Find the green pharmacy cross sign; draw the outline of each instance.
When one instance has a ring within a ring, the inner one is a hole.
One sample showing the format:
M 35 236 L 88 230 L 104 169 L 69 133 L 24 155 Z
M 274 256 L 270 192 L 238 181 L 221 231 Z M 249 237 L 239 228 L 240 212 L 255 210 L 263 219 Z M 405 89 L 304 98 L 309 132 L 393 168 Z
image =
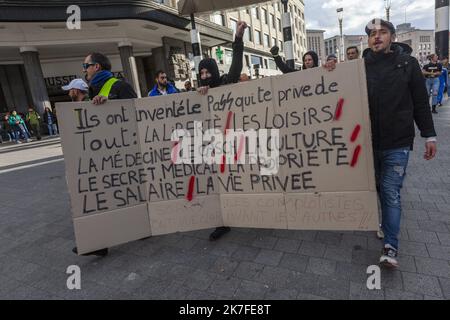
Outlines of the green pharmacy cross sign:
M 218 60 L 222 60 L 223 58 L 224 51 L 219 47 L 217 48 L 216 49 L 216 55 L 218 59 Z

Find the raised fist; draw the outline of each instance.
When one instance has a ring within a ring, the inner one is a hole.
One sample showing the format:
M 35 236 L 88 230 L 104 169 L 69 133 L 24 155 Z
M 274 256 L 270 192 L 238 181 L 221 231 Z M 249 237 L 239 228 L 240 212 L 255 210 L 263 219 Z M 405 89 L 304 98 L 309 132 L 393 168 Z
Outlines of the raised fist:
M 279 53 L 279 47 L 277 46 L 273 46 L 270 50 L 270 51 L 272 55 L 273 56 L 277 56 Z
M 236 35 L 237 38 L 243 38 L 244 33 L 246 28 L 248 27 L 247 23 L 243 21 L 239 21 L 237 24 Z

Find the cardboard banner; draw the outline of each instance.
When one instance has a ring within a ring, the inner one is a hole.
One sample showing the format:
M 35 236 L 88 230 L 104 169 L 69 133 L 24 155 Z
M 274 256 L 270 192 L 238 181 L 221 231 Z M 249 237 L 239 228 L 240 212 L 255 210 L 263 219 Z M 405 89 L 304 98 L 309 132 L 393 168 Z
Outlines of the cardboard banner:
M 338 65 L 333 73 L 319 68 L 211 89 L 205 97 L 195 92 L 132 100 L 117 100 L 98 107 L 89 103 L 65 103 L 57 105 L 77 244 L 79 252 L 83 253 L 150 236 L 222 226 L 262 228 L 328 230 L 378 230 L 378 213 L 372 154 L 365 71 L 363 60 Z M 180 138 L 172 142 L 176 132 Z

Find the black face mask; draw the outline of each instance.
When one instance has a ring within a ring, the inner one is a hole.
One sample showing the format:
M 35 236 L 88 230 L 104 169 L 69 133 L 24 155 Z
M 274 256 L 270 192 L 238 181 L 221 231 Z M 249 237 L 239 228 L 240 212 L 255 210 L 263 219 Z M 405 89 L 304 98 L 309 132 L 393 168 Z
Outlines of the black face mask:
M 214 81 L 213 77 L 208 77 L 210 78 L 202 79 L 201 78 L 201 82 L 200 80 L 202 86 L 207 86 L 211 87 L 211 88 L 216 86 L 216 81 Z

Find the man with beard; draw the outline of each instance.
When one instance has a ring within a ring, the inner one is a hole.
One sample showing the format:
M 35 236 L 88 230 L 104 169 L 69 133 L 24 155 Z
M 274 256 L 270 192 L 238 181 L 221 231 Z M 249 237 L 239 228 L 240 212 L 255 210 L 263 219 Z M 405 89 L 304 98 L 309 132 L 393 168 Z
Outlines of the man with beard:
M 168 82 L 167 74 L 164 71 L 160 70 L 156 73 L 155 81 L 156 83 L 153 89 L 149 92 L 148 96 L 152 97 L 155 96 L 167 95 L 172 94 L 179 93 L 178 89 L 177 89 L 172 83 Z
M 372 135 L 376 181 L 381 206 L 382 218 L 382 230 L 384 234 L 384 243 L 381 257 L 379 261 L 381 265 L 394 268 L 398 267 L 397 255 L 398 251 L 398 236 L 400 229 L 400 221 L 402 208 L 400 198 L 401 190 L 405 176 L 410 152 L 413 146 L 415 133 L 415 123 L 420 131 L 425 147 L 424 158 L 429 161 L 436 156 L 436 134 L 429 105 L 429 101 L 424 79 L 418 61 L 411 56 L 412 48 L 402 43 L 395 43 L 395 29 L 391 22 L 380 19 L 373 19 L 367 24 L 366 31 L 368 38 L 369 48 L 364 51 L 363 57 L 365 61 Z

